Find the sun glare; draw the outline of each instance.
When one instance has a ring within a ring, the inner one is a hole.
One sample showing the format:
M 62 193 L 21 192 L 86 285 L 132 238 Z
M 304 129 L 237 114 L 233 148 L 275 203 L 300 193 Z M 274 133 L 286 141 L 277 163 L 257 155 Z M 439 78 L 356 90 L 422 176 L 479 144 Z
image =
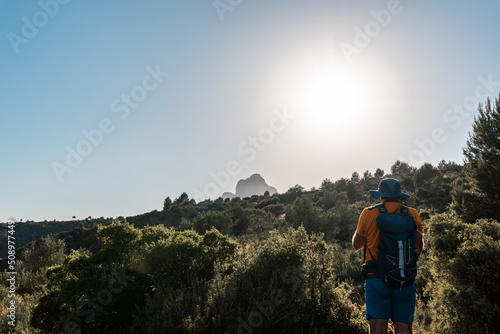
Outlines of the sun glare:
M 324 132 L 330 133 L 334 131 L 343 135 L 355 127 L 357 121 L 369 114 L 370 102 L 370 92 L 367 81 L 358 73 L 351 69 L 328 65 L 330 66 L 316 66 L 312 69 L 308 69 L 298 80 L 294 98 L 296 107 L 301 114 L 303 120 L 309 131 Z

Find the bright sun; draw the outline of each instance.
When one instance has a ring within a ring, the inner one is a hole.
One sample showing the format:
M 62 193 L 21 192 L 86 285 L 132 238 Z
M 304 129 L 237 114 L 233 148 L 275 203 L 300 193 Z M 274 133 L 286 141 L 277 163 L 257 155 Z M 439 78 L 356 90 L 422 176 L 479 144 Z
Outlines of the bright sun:
M 307 69 L 297 82 L 293 99 L 295 105 L 303 117 L 300 118 L 307 124 L 303 124 L 311 131 L 322 132 L 329 132 L 336 131 L 337 133 L 344 134 L 355 127 L 357 121 L 369 114 L 370 102 L 372 102 L 370 96 L 370 90 L 367 82 L 360 73 L 348 68 L 336 67 L 332 64 L 324 65 Z

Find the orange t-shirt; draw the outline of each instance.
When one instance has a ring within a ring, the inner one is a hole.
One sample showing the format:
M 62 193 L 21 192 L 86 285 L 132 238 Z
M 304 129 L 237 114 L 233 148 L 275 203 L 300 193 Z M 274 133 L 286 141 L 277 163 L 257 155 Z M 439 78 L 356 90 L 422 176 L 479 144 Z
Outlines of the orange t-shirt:
M 360 215 L 356 232 L 358 234 L 365 237 L 367 245 L 366 256 L 366 262 L 372 260 L 369 249 L 375 260 L 378 259 L 378 255 L 379 231 L 377 227 L 376 220 L 380 213 L 380 211 L 374 206 L 364 209 Z M 399 213 L 401 208 L 401 204 L 396 202 L 385 202 L 385 207 L 389 213 L 397 212 Z M 409 212 L 415 219 L 417 226 L 417 230 L 423 233 L 422 223 L 417 211 L 413 208 L 409 207 Z

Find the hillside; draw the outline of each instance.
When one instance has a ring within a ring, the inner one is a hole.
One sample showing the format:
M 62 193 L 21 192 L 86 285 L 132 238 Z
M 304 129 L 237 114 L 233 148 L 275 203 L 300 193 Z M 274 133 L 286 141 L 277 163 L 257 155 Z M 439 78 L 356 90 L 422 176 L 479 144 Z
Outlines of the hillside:
M 391 177 L 399 179 L 405 192 L 412 196 L 405 204 L 419 209 L 431 245 L 431 255 L 438 261 L 421 263 L 422 269 L 418 281 L 418 293 L 422 301 L 417 308 L 414 326 L 416 333 L 428 333 L 431 327 L 443 324 L 434 319 L 429 309 L 435 302 L 431 294 L 443 294 L 437 274 L 447 271 L 456 273 L 442 240 L 456 234 L 456 248 L 464 247 L 465 259 L 469 259 L 467 241 L 458 236 L 474 227 L 449 213 L 453 189 L 466 181 L 461 165 L 442 161 L 437 167 L 426 163 L 418 169 L 398 160 L 387 174 L 378 168 L 375 172 L 353 173 L 350 179 L 324 180 L 319 188 L 306 190 L 298 184 L 284 193 L 257 195 L 195 202 L 184 193 L 172 201 L 168 199 L 163 210 L 115 219 L 91 219 L 67 222 L 19 223 L 16 227 L 19 245 L 24 244 L 17 252 L 19 279 L 17 291 L 23 294 L 23 307 L 33 315 L 19 322 L 34 333 L 63 329 L 70 324 L 84 333 L 142 333 L 146 325 L 151 332 L 218 333 L 225 330 L 236 331 L 240 328 L 261 329 L 265 332 L 305 331 L 313 322 L 320 333 L 364 333 L 362 280 L 359 270 L 362 260 L 361 253 L 353 250 L 350 242 L 361 209 L 374 203 L 367 190 L 376 189 L 381 179 Z M 497 242 L 500 231 L 498 224 L 484 221 L 476 225 Z M 94 311 L 84 302 L 87 294 L 104 298 L 103 292 L 108 294 L 110 302 L 101 302 Z M 109 294 L 108 282 L 119 278 L 123 284 L 118 290 L 123 292 Z M 71 310 L 81 309 L 88 311 L 89 318 L 79 317 Z M 267 316 L 257 323 L 252 321 L 252 311 Z M 174 309 L 164 303 L 167 299 L 178 306 Z M 491 304 L 488 296 L 481 303 Z M 61 308 L 63 303 L 72 306 L 68 309 Z M 163 321 L 154 317 L 161 313 Z
M 314 189 L 306 191 L 298 185 L 281 194 L 277 194 L 276 189 L 269 186 L 259 174 L 255 174 L 247 179 L 238 181 L 237 194 L 246 193 L 262 193 L 269 191 L 272 196 L 256 195 L 244 197 L 236 196 L 203 201 L 197 204 L 193 199 L 187 199 L 184 194 L 174 201 L 174 205 L 167 210 L 159 211 L 155 210 L 150 212 L 127 217 L 121 217 L 117 219 L 127 221 L 137 227 L 151 226 L 161 224 L 167 226 L 178 227 L 183 220 L 190 221 L 201 213 L 209 211 L 223 211 L 238 205 L 245 209 L 251 208 L 264 214 L 271 212 L 276 215 L 285 213 L 287 205 L 293 204 L 298 194 L 306 193 L 308 197 L 312 198 L 315 205 L 328 209 L 334 204 L 322 204 L 333 199 L 325 199 L 325 188 L 329 190 L 334 188 L 337 193 L 344 193 L 349 203 L 364 202 L 368 203 L 372 200 L 366 192 L 371 189 L 376 189 L 380 180 L 385 177 L 399 177 L 403 186 L 412 196 L 408 204 L 427 212 L 442 212 L 451 201 L 450 191 L 452 183 L 456 180 L 465 177 L 460 166 L 450 162 L 442 162 L 436 167 L 426 164 L 419 169 L 414 168 L 398 161 L 391 168 L 391 173 L 385 174 L 379 169 L 373 173 L 367 171 L 361 176 L 355 171 L 350 179 L 341 179 L 334 183 L 326 178 L 320 189 Z M 113 218 L 89 218 L 84 220 L 29 222 L 16 222 L 16 247 L 22 247 L 32 242 L 51 234 L 57 234 L 70 231 L 79 227 L 90 228 L 111 223 Z M 7 238 L 7 224 L 0 224 L 0 254 L 6 254 Z

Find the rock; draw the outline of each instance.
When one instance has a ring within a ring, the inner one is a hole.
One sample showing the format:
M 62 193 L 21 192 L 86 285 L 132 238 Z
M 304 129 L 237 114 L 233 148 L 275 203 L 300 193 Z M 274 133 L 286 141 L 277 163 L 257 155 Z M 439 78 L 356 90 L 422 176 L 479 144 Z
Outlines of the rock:
M 225 192 L 222 194 L 222 198 L 224 199 L 228 198 L 231 199 L 237 196 L 233 193 L 229 192 Z
M 248 178 L 237 182 L 235 197 L 241 197 L 239 198 L 249 197 L 253 195 L 264 195 L 265 191 L 269 191 L 270 195 L 277 193 L 276 188 L 269 186 L 261 175 L 257 174 L 253 174 Z

